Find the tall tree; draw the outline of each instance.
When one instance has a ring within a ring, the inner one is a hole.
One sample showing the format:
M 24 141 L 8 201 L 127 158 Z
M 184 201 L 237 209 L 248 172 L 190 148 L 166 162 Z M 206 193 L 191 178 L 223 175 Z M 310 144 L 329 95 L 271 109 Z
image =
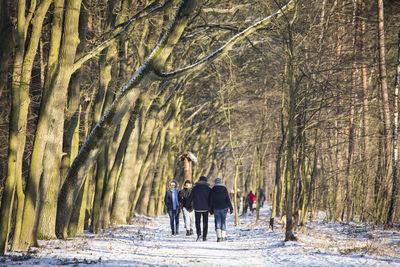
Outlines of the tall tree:
M 383 0 L 377 0 L 378 6 L 378 34 L 379 56 L 379 67 L 380 85 L 382 101 L 382 111 L 384 130 L 383 134 L 384 150 L 384 159 L 383 166 L 384 180 L 389 174 L 389 164 L 390 142 L 390 126 L 391 128 L 390 119 L 389 101 L 388 94 L 387 78 L 386 59 L 385 37 L 384 16 L 384 5 Z
M 399 117 L 399 98 L 400 76 L 400 33 L 398 33 L 398 60 L 396 70 L 396 75 L 394 95 L 394 111 L 393 134 L 393 172 L 392 185 L 392 189 L 389 208 L 387 216 L 386 225 L 392 226 L 393 222 L 393 216 L 395 208 L 397 195 L 398 191 L 398 186 L 399 164 L 399 144 L 398 139 Z

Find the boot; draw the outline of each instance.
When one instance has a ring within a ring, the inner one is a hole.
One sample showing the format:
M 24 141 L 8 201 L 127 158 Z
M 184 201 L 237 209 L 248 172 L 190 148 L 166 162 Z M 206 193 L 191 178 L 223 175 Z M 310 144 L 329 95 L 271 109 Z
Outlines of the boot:
M 173 229 L 172 231 L 172 235 L 175 235 L 175 233 Z
M 190 229 L 190 235 L 193 235 L 193 229 Z
M 200 241 L 202 237 L 201 235 L 198 235 L 196 241 Z
M 221 241 L 226 241 L 227 240 L 226 235 L 226 230 L 222 230 L 221 233 Z
M 217 238 L 217 242 L 221 242 L 222 234 L 222 233 L 221 229 L 216 229 Z
M 186 232 L 186 236 L 189 236 L 190 235 L 190 231 L 188 229 Z

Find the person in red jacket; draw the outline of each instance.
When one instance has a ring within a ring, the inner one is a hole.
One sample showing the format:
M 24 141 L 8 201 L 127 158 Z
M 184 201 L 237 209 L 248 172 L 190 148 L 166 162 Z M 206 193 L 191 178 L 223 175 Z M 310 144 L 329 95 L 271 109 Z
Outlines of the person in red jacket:
M 249 207 L 251 212 L 253 212 L 254 209 L 253 204 L 255 203 L 256 199 L 256 197 L 251 190 L 250 191 L 247 197 L 248 197 Z

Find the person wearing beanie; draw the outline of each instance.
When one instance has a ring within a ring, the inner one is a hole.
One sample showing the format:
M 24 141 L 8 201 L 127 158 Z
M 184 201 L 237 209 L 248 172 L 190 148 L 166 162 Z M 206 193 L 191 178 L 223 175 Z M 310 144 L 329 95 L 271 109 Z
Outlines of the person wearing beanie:
M 210 190 L 209 184 L 207 182 L 207 177 L 201 176 L 191 191 L 188 201 L 193 202 L 193 206 L 195 211 L 195 221 L 196 227 L 197 240 L 198 242 L 202 237 L 203 241 L 207 241 L 208 225 L 208 212 L 209 208 L 208 206 L 209 202 L 208 201 Z M 203 233 L 201 227 L 201 218 L 203 218 Z
M 226 217 L 229 208 L 230 213 L 233 214 L 233 207 L 231 203 L 227 188 L 222 184 L 222 179 L 217 177 L 214 181 L 214 185 L 210 192 L 209 197 L 209 210 L 210 214 L 214 214 L 215 222 L 215 227 L 217 235 L 217 242 L 226 241 Z
M 177 183 L 175 180 L 171 180 L 169 184 L 170 188 L 167 191 L 165 195 L 164 202 L 167 208 L 167 211 L 170 218 L 170 223 L 172 235 L 177 235 L 179 232 L 179 220 L 180 206 L 178 197 L 179 191 L 177 188 Z
M 186 180 L 184 183 L 184 189 L 180 191 L 178 195 L 179 201 L 181 203 L 184 221 L 186 230 L 186 236 L 193 235 L 193 231 L 195 224 L 195 215 L 193 207 L 193 203 L 188 201 L 189 196 L 192 189 L 192 184 L 190 180 Z

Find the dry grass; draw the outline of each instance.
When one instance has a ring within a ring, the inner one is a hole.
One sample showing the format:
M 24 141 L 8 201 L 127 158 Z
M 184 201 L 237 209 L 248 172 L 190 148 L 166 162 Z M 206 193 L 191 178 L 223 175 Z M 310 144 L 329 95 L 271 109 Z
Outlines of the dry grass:
M 320 230 L 309 227 L 307 228 L 303 228 L 298 234 L 299 240 L 307 245 L 307 247 L 318 250 L 325 250 L 336 251 L 342 255 L 360 254 L 373 256 L 390 257 L 395 257 L 400 258 L 400 242 L 394 238 L 384 238 L 387 233 L 378 231 L 371 233 L 368 230 L 360 231 L 360 228 L 354 229 L 349 229 L 346 234 L 343 233 L 339 234 L 325 233 L 318 231 Z

